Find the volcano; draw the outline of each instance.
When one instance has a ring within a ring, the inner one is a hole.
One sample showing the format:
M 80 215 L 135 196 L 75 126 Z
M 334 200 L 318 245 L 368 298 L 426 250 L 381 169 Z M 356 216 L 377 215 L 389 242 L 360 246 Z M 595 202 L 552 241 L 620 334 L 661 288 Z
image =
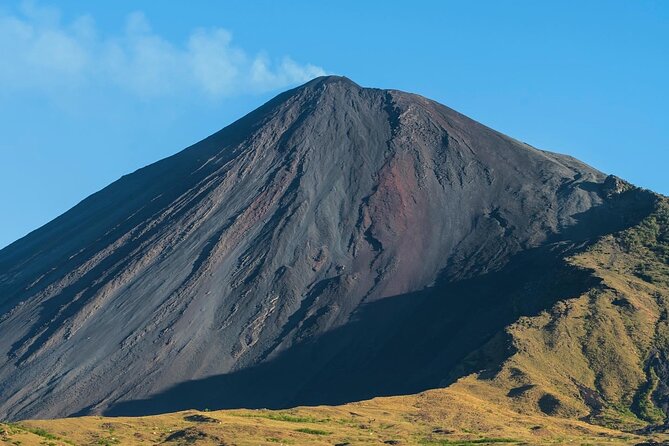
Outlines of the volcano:
M 0 419 L 48 418 L 87 414 L 140 415 L 194 408 L 272 408 L 352 402 L 377 396 L 409 394 L 447 385 L 470 373 L 494 375 L 516 349 L 505 327 L 596 287 L 602 279 L 565 260 L 602 238 L 637 224 L 654 210 L 659 196 L 607 175 L 571 157 L 541 150 L 501 134 L 427 98 L 399 91 L 363 88 L 344 77 L 328 76 L 283 93 L 229 126 L 177 154 L 129 174 L 91 196 L 61 216 L 0 251 Z

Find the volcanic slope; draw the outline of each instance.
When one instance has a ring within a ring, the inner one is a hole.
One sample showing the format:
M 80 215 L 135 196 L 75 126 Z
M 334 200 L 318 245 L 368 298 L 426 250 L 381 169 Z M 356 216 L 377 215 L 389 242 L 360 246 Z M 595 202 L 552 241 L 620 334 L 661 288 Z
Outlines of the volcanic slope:
M 308 404 L 337 404 L 386 395 L 407 394 L 446 385 L 472 372 L 493 371 L 514 352 L 506 327 L 595 288 L 603 279 L 564 259 L 582 251 L 601 237 L 638 224 L 657 207 L 657 195 L 631 187 L 568 156 L 541 151 L 503 135 L 433 101 L 400 91 L 363 88 L 342 77 L 324 77 L 282 94 L 240 120 L 182 152 L 123 177 L 48 224 L 0 251 L 0 419 L 46 418 L 95 413 L 138 415 L 194 408 L 285 407 Z M 559 412 L 562 406 L 550 399 L 545 410 Z M 584 395 L 565 407 L 580 409 Z

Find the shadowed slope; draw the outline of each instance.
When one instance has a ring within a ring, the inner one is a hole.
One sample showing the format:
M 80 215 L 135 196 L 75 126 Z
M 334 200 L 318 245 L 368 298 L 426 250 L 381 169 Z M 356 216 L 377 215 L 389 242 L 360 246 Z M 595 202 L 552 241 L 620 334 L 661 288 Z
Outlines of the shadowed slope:
M 154 414 L 196 408 L 220 409 L 241 407 L 254 408 L 286 408 L 302 405 L 337 404 L 388 395 L 410 394 L 448 384 L 457 376 L 456 366 L 469 354 L 478 349 L 523 314 L 534 314 L 558 300 L 582 293 L 592 284 L 587 273 L 561 267 L 558 254 L 541 250 L 523 256 L 499 272 L 403 295 L 389 297 L 362 306 L 350 323 L 319 336 L 309 336 L 269 361 L 228 374 L 183 383 L 144 401 L 130 401 L 113 406 L 106 414 L 115 416 Z M 526 289 L 543 290 L 538 299 L 530 299 Z M 302 329 L 305 333 L 312 329 L 307 320 Z M 508 355 L 510 351 L 501 350 L 497 359 Z M 499 296 L 513 296 L 513 300 L 500 299 Z M 485 363 L 474 367 L 493 365 Z

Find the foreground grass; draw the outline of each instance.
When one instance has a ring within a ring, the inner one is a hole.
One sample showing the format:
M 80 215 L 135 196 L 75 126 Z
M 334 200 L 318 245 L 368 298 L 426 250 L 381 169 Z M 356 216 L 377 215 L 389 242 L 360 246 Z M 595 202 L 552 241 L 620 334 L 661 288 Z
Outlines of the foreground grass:
M 35 420 L 0 426 L 0 444 L 29 446 L 106 445 L 243 445 L 450 445 L 455 446 L 509 444 L 549 444 L 632 445 L 643 441 L 643 437 L 591 425 L 584 422 L 532 414 L 521 414 L 501 405 L 474 396 L 480 382 L 471 376 L 448 388 L 428 391 L 417 395 L 377 398 L 372 400 L 338 406 L 307 407 L 281 411 L 255 410 L 216 411 L 207 412 L 188 411 L 149 417 L 125 418 L 88 417 L 52 420 Z
M 499 443 L 512 443 L 516 444 L 521 443 L 519 440 L 503 438 L 487 438 L 483 438 L 470 440 L 426 440 L 422 442 L 422 444 L 431 445 L 444 445 L 459 446 L 482 445 L 487 445 Z

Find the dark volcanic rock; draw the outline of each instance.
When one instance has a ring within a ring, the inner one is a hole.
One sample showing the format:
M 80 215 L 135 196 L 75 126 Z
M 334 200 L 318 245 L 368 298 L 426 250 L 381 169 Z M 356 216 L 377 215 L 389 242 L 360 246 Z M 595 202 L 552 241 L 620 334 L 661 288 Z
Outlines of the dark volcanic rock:
M 188 408 L 267 407 L 340 402 L 378 395 L 412 392 L 443 384 L 476 365 L 461 361 L 522 314 L 534 312 L 578 290 L 589 278 L 582 272 L 565 269 L 560 256 L 592 238 L 634 224 L 651 206 L 643 196 L 630 197 L 621 183 L 567 156 L 541 151 L 500 134 L 426 98 L 397 91 L 362 88 L 345 78 L 325 77 L 285 93 L 235 123 L 178 154 L 127 175 L 38 230 L 0 251 L 0 418 L 50 417 L 106 411 L 113 414 L 149 413 Z

